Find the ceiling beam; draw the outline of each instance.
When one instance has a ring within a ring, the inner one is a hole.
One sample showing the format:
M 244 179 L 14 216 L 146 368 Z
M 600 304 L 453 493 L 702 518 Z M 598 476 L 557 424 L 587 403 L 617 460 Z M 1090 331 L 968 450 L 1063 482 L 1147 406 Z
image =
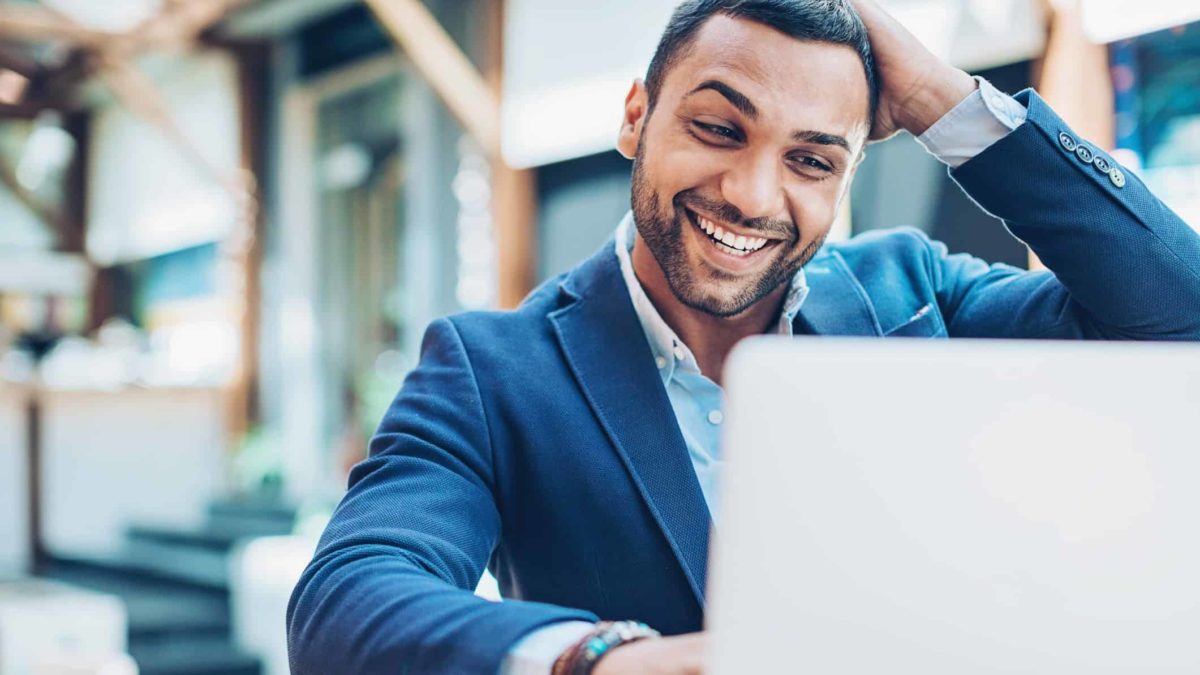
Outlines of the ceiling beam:
M 43 42 L 48 41 L 65 42 L 75 46 L 98 48 L 110 43 L 121 35 L 117 33 L 94 30 L 65 19 L 61 14 L 42 7 L 16 5 L 4 7 L 4 11 L 0 13 L 0 38 L 29 42 Z
M 424 4 L 419 0 L 365 0 L 393 39 L 414 64 L 426 82 L 433 88 L 455 117 L 487 153 L 493 157 L 500 157 L 500 104 L 484 78 Z
M 189 47 L 198 39 L 201 34 L 240 6 L 247 4 L 247 0 L 175 0 L 166 4 L 162 12 L 148 19 L 131 31 L 129 48 L 135 51 L 160 50 L 174 51 Z
M 46 226 L 54 232 L 56 241 L 60 242 L 63 238 L 65 233 L 73 229 L 71 225 L 63 214 L 49 205 L 43 203 L 30 191 L 23 186 L 18 179 L 16 171 L 0 156 L 0 185 L 5 186 L 12 195 Z
M 228 191 L 241 208 L 245 208 L 253 204 L 255 197 L 247 188 L 238 175 L 229 175 L 214 165 L 193 141 L 183 131 L 176 122 L 169 107 L 154 82 L 129 61 L 112 59 L 104 62 L 99 72 L 100 76 L 122 106 L 132 114 L 146 121 L 172 143 L 190 163 L 216 184 Z

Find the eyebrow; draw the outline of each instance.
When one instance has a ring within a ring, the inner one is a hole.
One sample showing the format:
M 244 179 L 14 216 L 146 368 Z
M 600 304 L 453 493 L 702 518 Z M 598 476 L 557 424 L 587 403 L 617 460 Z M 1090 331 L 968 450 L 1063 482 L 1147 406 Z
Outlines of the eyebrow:
M 796 142 L 835 146 L 843 148 L 847 152 L 851 151 L 849 143 L 844 137 L 838 135 L 815 131 L 807 130 L 809 131 L 797 131 L 792 134 L 792 139 Z
M 707 90 L 713 90 L 725 98 L 738 110 L 752 120 L 757 120 L 759 113 L 757 108 L 749 98 L 732 87 L 718 80 L 709 80 L 703 82 L 691 91 L 688 96 Z M 792 132 L 792 141 L 800 143 L 809 143 L 841 147 L 847 152 L 851 152 L 850 144 L 845 137 L 834 134 L 810 130 Z
M 706 80 L 689 93 L 688 97 L 705 90 L 715 91 L 724 97 L 737 109 L 752 120 L 757 120 L 759 112 L 756 106 L 742 93 L 718 80 Z

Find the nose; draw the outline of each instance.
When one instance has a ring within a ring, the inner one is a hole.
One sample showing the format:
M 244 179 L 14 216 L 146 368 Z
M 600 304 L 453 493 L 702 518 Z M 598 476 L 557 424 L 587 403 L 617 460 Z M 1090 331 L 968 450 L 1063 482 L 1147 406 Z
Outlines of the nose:
M 777 216 L 784 209 L 784 198 L 780 173 L 782 168 L 776 157 L 765 152 L 755 156 L 747 157 L 731 169 L 723 176 L 721 188 L 724 200 L 739 209 L 744 218 L 748 220 Z

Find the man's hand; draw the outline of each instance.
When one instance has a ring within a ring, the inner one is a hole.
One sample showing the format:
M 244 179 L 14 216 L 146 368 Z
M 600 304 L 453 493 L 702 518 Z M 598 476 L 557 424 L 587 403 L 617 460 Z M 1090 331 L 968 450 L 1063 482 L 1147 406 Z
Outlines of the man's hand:
M 911 33 L 872 0 L 850 0 L 867 28 L 880 82 L 880 102 L 870 137 L 874 141 L 883 140 L 904 129 L 916 136 L 920 135 L 976 89 L 976 83 L 967 73 L 946 63 L 931 52 Z
M 681 636 L 639 640 L 616 648 L 598 662 L 592 675 L 702 675 L 703 671 L 707 637 L 704 633 L 694 633 Z

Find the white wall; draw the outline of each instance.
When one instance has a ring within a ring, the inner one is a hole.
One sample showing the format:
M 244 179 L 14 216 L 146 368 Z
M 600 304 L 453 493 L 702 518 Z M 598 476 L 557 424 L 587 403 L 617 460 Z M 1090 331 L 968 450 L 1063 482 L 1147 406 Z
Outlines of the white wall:
M 0 578 L 26 569 L 29 562 L 28 499 L 27 483 L 26 410 L 27 400 L 23 387 L 0 381 Z
M 231 196 L 154 126 L 114 102 L 97 111 L 93 124 L 89 174 L 87 249 L 93 259 L 104 265 L 131 261 L 222 239 L 230 232 L 237 215 Z M 235 62 L 229 54 L 213 50 L 174 58 L 159 57 L 141 65 L 157 86 L 177 126 L 205 158 L 225 175 L 232 175 L 239 167 L 241 142 L 238 109 L 238 82 Z
M 1139 0 L 1136 4 L 1136 11 L 1131 11 L 1132 4 L 1127 0 L 1084 0 L 1084 23 L 1087 34 L 1095 42 L 1106 43 L 1200 20 L 1200 4 L 1192 0 Z
M 220 493 L 224 484 L 224 399 L 217 389 L 145 389 L 131 388 L 116 392 L 90 391 L 46 391 L 43 396 L 42 469 L 43 533 L 47 548 L 54 554 L 110 554 L 121 549 L 125 528 L 134 523 L 152 523 L 187 528 L 201 525 L 209 501 Z

